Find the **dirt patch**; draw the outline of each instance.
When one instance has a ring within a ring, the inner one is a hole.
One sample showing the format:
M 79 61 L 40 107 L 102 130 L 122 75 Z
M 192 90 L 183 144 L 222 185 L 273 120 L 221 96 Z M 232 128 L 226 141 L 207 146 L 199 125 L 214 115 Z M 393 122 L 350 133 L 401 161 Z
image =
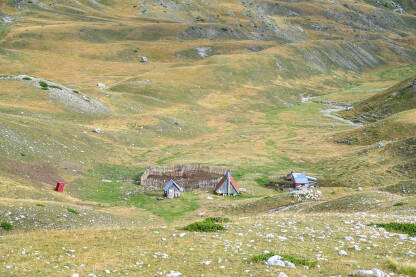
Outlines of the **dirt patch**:
M 190 190 L 202 188 L 214 188 L 221 178 L 226 173 L 227 169 L 200 165 L 196 164 L 192 164 L 188 165 L 181 165 L 173 167 L 152 167 L 145 171 L 141 177 L 141 185 L 162 188 L 172 179 L 186 190 Z
M 0 167 L 7 173 L 18 176 L 22 176 L 27 179 L 29 179 L 31 183 L 37 184 L 41 184 L 43 183 L 51 185 L 55 185 L 59 181 L 63 181 L 63 178 L 59 175 L 57 171 L 54 167 L 47 163 L 43 163 L 31 164 L 15 160 L 0 160 Z

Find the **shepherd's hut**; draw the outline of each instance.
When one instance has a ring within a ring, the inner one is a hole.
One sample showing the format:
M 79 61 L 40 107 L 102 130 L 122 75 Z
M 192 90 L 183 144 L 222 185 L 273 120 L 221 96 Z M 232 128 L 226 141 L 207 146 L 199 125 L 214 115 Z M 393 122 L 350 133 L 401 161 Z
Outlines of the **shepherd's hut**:
M 215 189 L 215 193 L 220 194 L 226 196 L 235 195 L 239 195 L 240 193 L 240 189 L 237 183 L 233 177 L 231 175 L 230 171 L 227 171 L 224 177 L 220 180 Z
M 169 199 L 178 198 L 180 197 L 181 193 L 182 191 L 183 193 L 183 188 L 178 185 L 177 183 L 172 180 L 170 180 L 166 185 L 164 188 L 164 196 Z

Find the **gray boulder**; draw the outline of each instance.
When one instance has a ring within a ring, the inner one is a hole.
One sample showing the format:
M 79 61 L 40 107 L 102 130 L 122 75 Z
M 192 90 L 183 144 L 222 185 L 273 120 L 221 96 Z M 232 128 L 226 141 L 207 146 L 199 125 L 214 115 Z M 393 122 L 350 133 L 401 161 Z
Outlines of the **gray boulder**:
M 387 274 L 382 271 L 378 269 L 374 268 L 375 269 L 367 270 L 358 270 L 351 273 L 350 272 L 350 276 L 369 276 L 384 277 L 388 276 Z

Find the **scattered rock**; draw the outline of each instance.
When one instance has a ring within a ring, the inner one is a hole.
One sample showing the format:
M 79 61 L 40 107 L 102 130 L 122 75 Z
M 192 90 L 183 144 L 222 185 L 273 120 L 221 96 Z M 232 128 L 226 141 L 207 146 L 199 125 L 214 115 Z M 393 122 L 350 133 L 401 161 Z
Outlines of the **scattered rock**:
M 14 19 L 12 16 L 5 15 L 7 16 L 2 17 L 0 21 L 0 22 L 8 24 L 6 23 L 11 23 L 15 20 Z
M 149 62 L 148 61 L 148 58 L 144 56 L 142 56 L 140 60 L 140 62 L 145 63 Z
M 286 265 L 284 261 L 282 261 L 282 257 L 277 255 L 271 257 L 265 262 L 267 265 L 276 266 L 285 267 Z
M 286 273 L 280 272 L 278 276 L 279 277 L 288 277 L 288 275 L 284 274 Z
M 170 277 L 177 277 L 182 276 L 182 273 L 173 271 L 172 270 L 165 276 Z
M 203 261 L 199 264 L 204 265 L 209 265 L 213 262 L 211 261 Z
M 97 86 L 97 87 L 101 89 L 105 89 L 108 87 L 106 85 L 102 83 L 98 83 Z
M 73 277 L 79 277 L 79 274 L 78 273 L 74 273 L 70 276 Z
M 383 277 L 387 276 L 387 274 L 380 270 L 375 268 L 371 270 L 358 270 L 351 273 L 350 272 L 350 276 L 370 276 Z
M 95 133 L 99 133 L 97 134 L 102 133 L 101 129 L 97 128 L 96 128 L 95 127 L 92 131 Z
M 341 256 L 347 256 L 347 252 L 345 250 L 341 250 L 337 253 Z
M 214 198 L 211 196 L 206 196 L 205 199 L 209 200 L 213 200 Z
M 205 58 L 209 56 L 211 52 L 211 47 L 197 47 L 198 54 L 201 58 Z
M 377 142 L 376 146 L 377 148 L 381 148 L 385 146 L 383 142 Z

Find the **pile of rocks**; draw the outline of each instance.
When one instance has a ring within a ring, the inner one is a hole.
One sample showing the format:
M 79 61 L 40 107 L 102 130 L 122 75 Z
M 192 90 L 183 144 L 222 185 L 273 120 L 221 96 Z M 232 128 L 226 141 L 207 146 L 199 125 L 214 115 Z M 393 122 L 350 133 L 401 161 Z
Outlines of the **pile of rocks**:
M 289 194 L 292 197 L 299 201 L 308 200 L 313 200 L 317 201 L 321 199 L 322 194 L 320 191 L 315 188 L 308 188 L 304 187 L 299 189 L 291 191 Z

